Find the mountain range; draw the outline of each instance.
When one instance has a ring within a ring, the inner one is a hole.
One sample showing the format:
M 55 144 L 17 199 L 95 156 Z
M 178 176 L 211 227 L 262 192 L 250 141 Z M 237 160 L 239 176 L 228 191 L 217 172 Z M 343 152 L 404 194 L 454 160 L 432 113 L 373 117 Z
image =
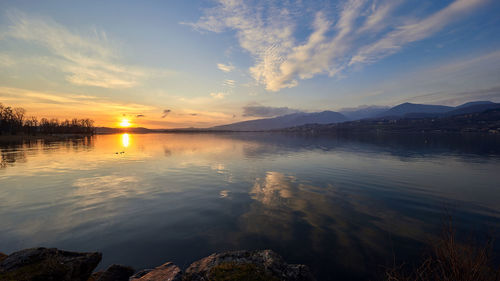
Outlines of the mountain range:
M 500 108 L 500 103 L 496 103 L 489 101 L 473 101 L 454 107 L 450 106 L 406 103 L 400 104 L 391 108 L 387 107 L 371 106 L 354 109 L 346 109 L 339 112 L 329 111 L 310 113 L 301 112 L 270 118 L 259 119 L 212 127 L 207 130 L 226 131 L 256 131 L 273 130 L 312 124 L 331 124 L 357 120 L 378 119 L 384 120 L 391 119 L 409 119 L 437 117 L 446 117 L 465 114 L 482 112 L 486 110 Z
M 339 135 L 355 133 L 375 133 L 378 135 L 385 133 L 469 133 L 494 134 L 500 135 L 500 107 L 497 103 L 497 107 L 478 112 L 460 114 L 451 116 L 444 114 L 438 117 L 410 118 L 393 119 L 389 118 L 377 118 L 328 124 L 309 124 L 276 130 L 282 132 L 305 134 L 332 134 Z
M 410 103 L 404 103 L 393 107 L 386 111 L 379 113 L 376 117 L 405 117 L 408 115 L 414 115 L 418 114 L 427 115 L 439 115 L 450 111 L 454 109 L 454 107 L 439 105 L 416 104 Z
M 308 124 L 327 124 L 348 121 L 348 118 L 340 113 L 331 111 L 321 111 L 323 112 L 311 113 L 303 113 L 305 112 L 296 113 L 270 118 L 261 119 L 239 122 L 210 128 L 211 130 L 228 131 L 249 131 L 272 130 Z
M 391 108 L 388 106 L 360 106 L 362 107 L 354 108 L 349 108 L 341 109 L 339 112 L 345 116 L 351 121 L 353 120 L 357 120 L 374 117 L 386 111 Z

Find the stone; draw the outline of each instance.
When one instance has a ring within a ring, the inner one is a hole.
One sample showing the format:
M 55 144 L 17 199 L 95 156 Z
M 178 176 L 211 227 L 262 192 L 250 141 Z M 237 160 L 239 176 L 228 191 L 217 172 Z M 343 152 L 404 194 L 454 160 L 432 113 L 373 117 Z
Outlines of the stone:
M 182 272 L 180 268 L 171 262 L 168 262 L 164 264 L 153 269 L 144 270 L 139 272 L 131 277 L 130 276 L 130 281 L 182 281 Z
M 183 280 L 187 281 L 226 280 L 246 280 L 293 281 L 313 281 L 315 279 L 307 266 L 303 265 L 290 265 L 285 262 L 282 257 L 270 250 L 264 250 L 260 251 L 237 251 L 214 254 L 193 263 L 186 270 Z
M 0 280 L 32 281 L 37 280 L 42 280 L 53 281 L 57 280 L 64 281 L 87 281 L 91 274 L 102 258 L 102 254 L 97 252 L 87 253 L 70 252 L 60 250 L 53 248 L 32 248 L 23 250 L 10 254 L 0 262 Z
M 277 281 L 316 281 L 306 265 L 291 265 L 286 263 L 283 258 L 271 250 L 253 251 L 238 251 L 213 254 L 191 264 L 183 275 L 181 268 L 170 262 L 166 263 L 153 269 L 145 269 L 134 274 L 133 268 L 116 264 L 109 266 L 106 270 L 92 273 L 102 258 L 101 253 L 81 253 L 64 251 L 53 248 L 33 248 L 16 252 L 10 255 L 0 254 L 0 280 L 5 281 L 147 281 Z
M 86 281 L 97 281 L 103 273 L 105 271 L 100 271 L 92 273 L 88 280 Z
M 131 275 L 130 279 L 135 279 L 133 278 L 137 279 L 142 277 L 150 272 L 154 270 L 155 269 L 144 269 L 142 270 L 141 270 L 136 273 L 132 276 Z
M 133 267 L 114 264 L 110 266 L 109 266 L 106 270 L 100 273 L 95 280 L 98 281 L 128 281 L 130 276 L 133 275 L 135 270 L 132 268 Z

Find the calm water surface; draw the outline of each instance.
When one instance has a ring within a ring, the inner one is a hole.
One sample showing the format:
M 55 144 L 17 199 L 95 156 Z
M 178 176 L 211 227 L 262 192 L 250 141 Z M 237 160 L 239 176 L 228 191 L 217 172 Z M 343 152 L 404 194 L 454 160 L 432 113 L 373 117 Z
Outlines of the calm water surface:
M 350 280 L 372 278 L 383 271 L 383 266 L 392 263 L 393 255 L 400 261 L 417 259 L 426 242 L 438 233 L 444 213 L 452 213 L 459 232 L 464 235 L 498 229 L 500 225 L 500 141 L 498 137 L 459 136 L 398 136 L 310 137 L 274 134 L 192 134 L 100 135 L 88 138 L 51 142 L 0 143 L 1 156 L 0 173 L 0 251 L 8 253 L 27 247 L 44 246 L 79 251 L 102 251 L 104 256 L 101 268 L 113 263 L 129 264 L 138 269 L 156 266 L 170 260 L 183 267 L 213 252 L 240 249 L 273 249 L 292 263 L 303 263 L 311 266 L 319 280 Z

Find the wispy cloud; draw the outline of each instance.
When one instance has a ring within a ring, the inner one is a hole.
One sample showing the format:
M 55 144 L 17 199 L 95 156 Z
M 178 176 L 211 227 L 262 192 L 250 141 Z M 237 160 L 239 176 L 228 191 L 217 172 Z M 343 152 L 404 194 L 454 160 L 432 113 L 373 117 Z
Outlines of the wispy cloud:
M 112 101 L 94 96 L 64 93 L 35 91 L 27 89 L 7 87 L 0 87 L 0 100 L 7 104 L 18 104 L 27 109 L 29 114 L 35 114 L 44 117 L 61 117 L 63 118 L 92 115 L 92 118 L 97 118 L 102 122 L 106 122 L 106 119 L 114 117 L 119 113 L 135 115 L 139 112 L 149 112 L 157 110 L 155 107 L 143 104 L 120 102 Z
M 466 72 L 470 73 L 472 68 L 474 71 L 472 72 L 477 72 L 477 75 L 484 76 L 489 72 L 497 72 L 500 68 L 500 49 L 492 52 L 487 53 L 483 53 L 478 56 L 474 56 L 462 57 L 451 62 L 442 63 L 442 62 L 438 65 L 434 65 L 429 69 L 427 69 L 423 72 L 428 75 L 427 79 L 434 77 L 439 77 L 441 78 L 446 75 L 456 77 L 462 73 L 462 72 Z
M 161 71 L 118 63 L 120 58 L 105 32 L 95 29 L 83 34 L 71 31 L 62 25 L 50 19 L 27 14 L 17 10 L 11 10 L 6 12 L 9 25 L 2 31 L 1 40 L 12 38 L 32 43 L 45 48 L 52 53 L 51 64 L 66 73 L 66 80 L 72 84 L 108 88 L 129 88 L 137 85 L 146 78 L 159 75 L 165 75 L 169 71 Z
M 351 65 L 355 63 L 367 63 L 379 60 L 398 51 L 407 44 L 424 39 L 443 29 L 447 25 L 458 20 L 465 14 L 470 13 L 473 9 L 487 0 L 456 0 L 445 8 L 427 17 L 398 27 L 394 30 L 388 33 L 376 42 L 367 45 L 363 47 L 354 55 L 349 63 Z
M 499 86 L 498 75 L 500 68 L 500 51 L 496 50 L 491 52 L 478 54 L 474 53 L 467 55 L 460 54 L 450 58 L 434 62 L 408 72 L 403 72 L 389 79 L 381 81 L 362 88 L 362 90 L 343 96 L 347 100 L 352 100 L 351 104 L 362 103 L 372 103 L 386 105 L 393 105 L 408 102 L 454 105 L 470 101 L 484 99 L 495 101 L 500 101 L 500 92 L 489 91 L 486 95 L 485 89 L 494 89 Z M 461 93 L 468 93 L 467 96 Z
M 470 101 L 485 100 L 496 102 L 500 102 L 500 85 L 489 88 L 477 89 L 465 91 L 457 92 L 444 91 L 429 93 L 422 95 L 417 96 L 404 100 L 406 102 L 422 102 L 438 104 L 443 104 L 452 106 L 456 106 Z
M 222 92 L 212 92 L 214 93 L 210 93 L 210 96 L 215 99 L 224 99 L 227 94 Z
M 297 40 L 295 33 L 298 21 L 304 16 L 293 12 L 294 7 L 301 4 L 295 2 L 278 6 L 274 3 L 236 0 L 231 1 L 219 0 L 215 6 L 206 10 L 198 22 L 190 24 L 196 29 L 217 32 L 234 30 L 240 46 L 254 57 L 255 63 L 249 70 L 254 79 L 265 86 L 267 90 L 275 91 L 296 86 L 300 79 L 307 79 L 319 74 L 335 76 L 355 64 L 361 65 L 375 62 L 400 50 L 407 44 L 430 37 L 448 25 L 462 18 L 488 0 L 456 0 L 449 5 L 432 14 L 420 19 L 407 17 L 402 20 L 394 20 L 391 14 L 401 4 L 401 0 L 350 0 L 342 4 L 340 8 L 332 12 L 325 9 L 318 9 L 314 14 L 310 34 L 302 41 Z
M 218 69 L 222 71 L 228 73 L 226 72 L 230 72 L 234 70 L 234 66 L 230 65 L 227 65 L 222 63 L 218 63 L 217 65 Z
M 235 80 L 227 79 L 223 82 L 224 87 L 225 86 L 232 87 L 234 87 L 236 82 Z
M 358 30 L 358 32 L 376 32 L 381 30 L 389 25 L 389 20 L 394 20 L 391 17 L 391 12 L 403 1 L 399 0 L 395 0 L 391 1 L 389 0 L 380 4 L 373 2 L 369 10 L 370 12 L 369 16 L 366 17 L 366 21 L 363 24 Z

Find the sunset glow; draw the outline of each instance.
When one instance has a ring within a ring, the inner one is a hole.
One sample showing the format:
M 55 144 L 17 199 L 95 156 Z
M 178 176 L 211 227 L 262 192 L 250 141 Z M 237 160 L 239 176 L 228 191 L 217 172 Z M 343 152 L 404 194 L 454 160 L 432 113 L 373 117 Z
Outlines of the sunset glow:
M 471 276 L 500 281 L 500 246 L 488 243 L 500 229 L 500 15 L 500 0 L 300 0 L 272 1 L 252 0 L 130 1 L 0 0 L 0 230 L 0 280 L 88 280 L 92 279 L 155 280 L 283 280 L 464 280 Z
M 175 1 L 153 1 L 145 5 L 133 2 L 111 1 L 117 3 L 101 6 L 101 1 L 89 0 L 76 5 L 63 1 L 58 5 L 22 5 L 17 1 L 8 0 L 0 2 L 0 103 L 26 108 L 28 116 L 63 119 L 70 117 L 91 118 L 97 126 L 111 127 L 182 128 L 202 128 L 298 112 L 340 111 L 361 106 L 392 106 L 405 102 L 456 106 L 472 100 L 500 101 L 497 91 L 500 68 L 500 25 L 496 24 L 500 7 L 500 1 L 472 0 L 425 1 L 425 6 L 418 1 L 332 1 L 284 1 Z M 117 120 L 115 116 L 126 116 L 127 120 Z M 99 14 L 95 15 L 95 7 L 99 7 Z M 122 13 L 116 14 L 117 5 Z
M 120 127 L 125 128 L 130 127 L 131 125 L 130 121 L 127 119 L 122 119 L 122 120 L 119 125 Z

